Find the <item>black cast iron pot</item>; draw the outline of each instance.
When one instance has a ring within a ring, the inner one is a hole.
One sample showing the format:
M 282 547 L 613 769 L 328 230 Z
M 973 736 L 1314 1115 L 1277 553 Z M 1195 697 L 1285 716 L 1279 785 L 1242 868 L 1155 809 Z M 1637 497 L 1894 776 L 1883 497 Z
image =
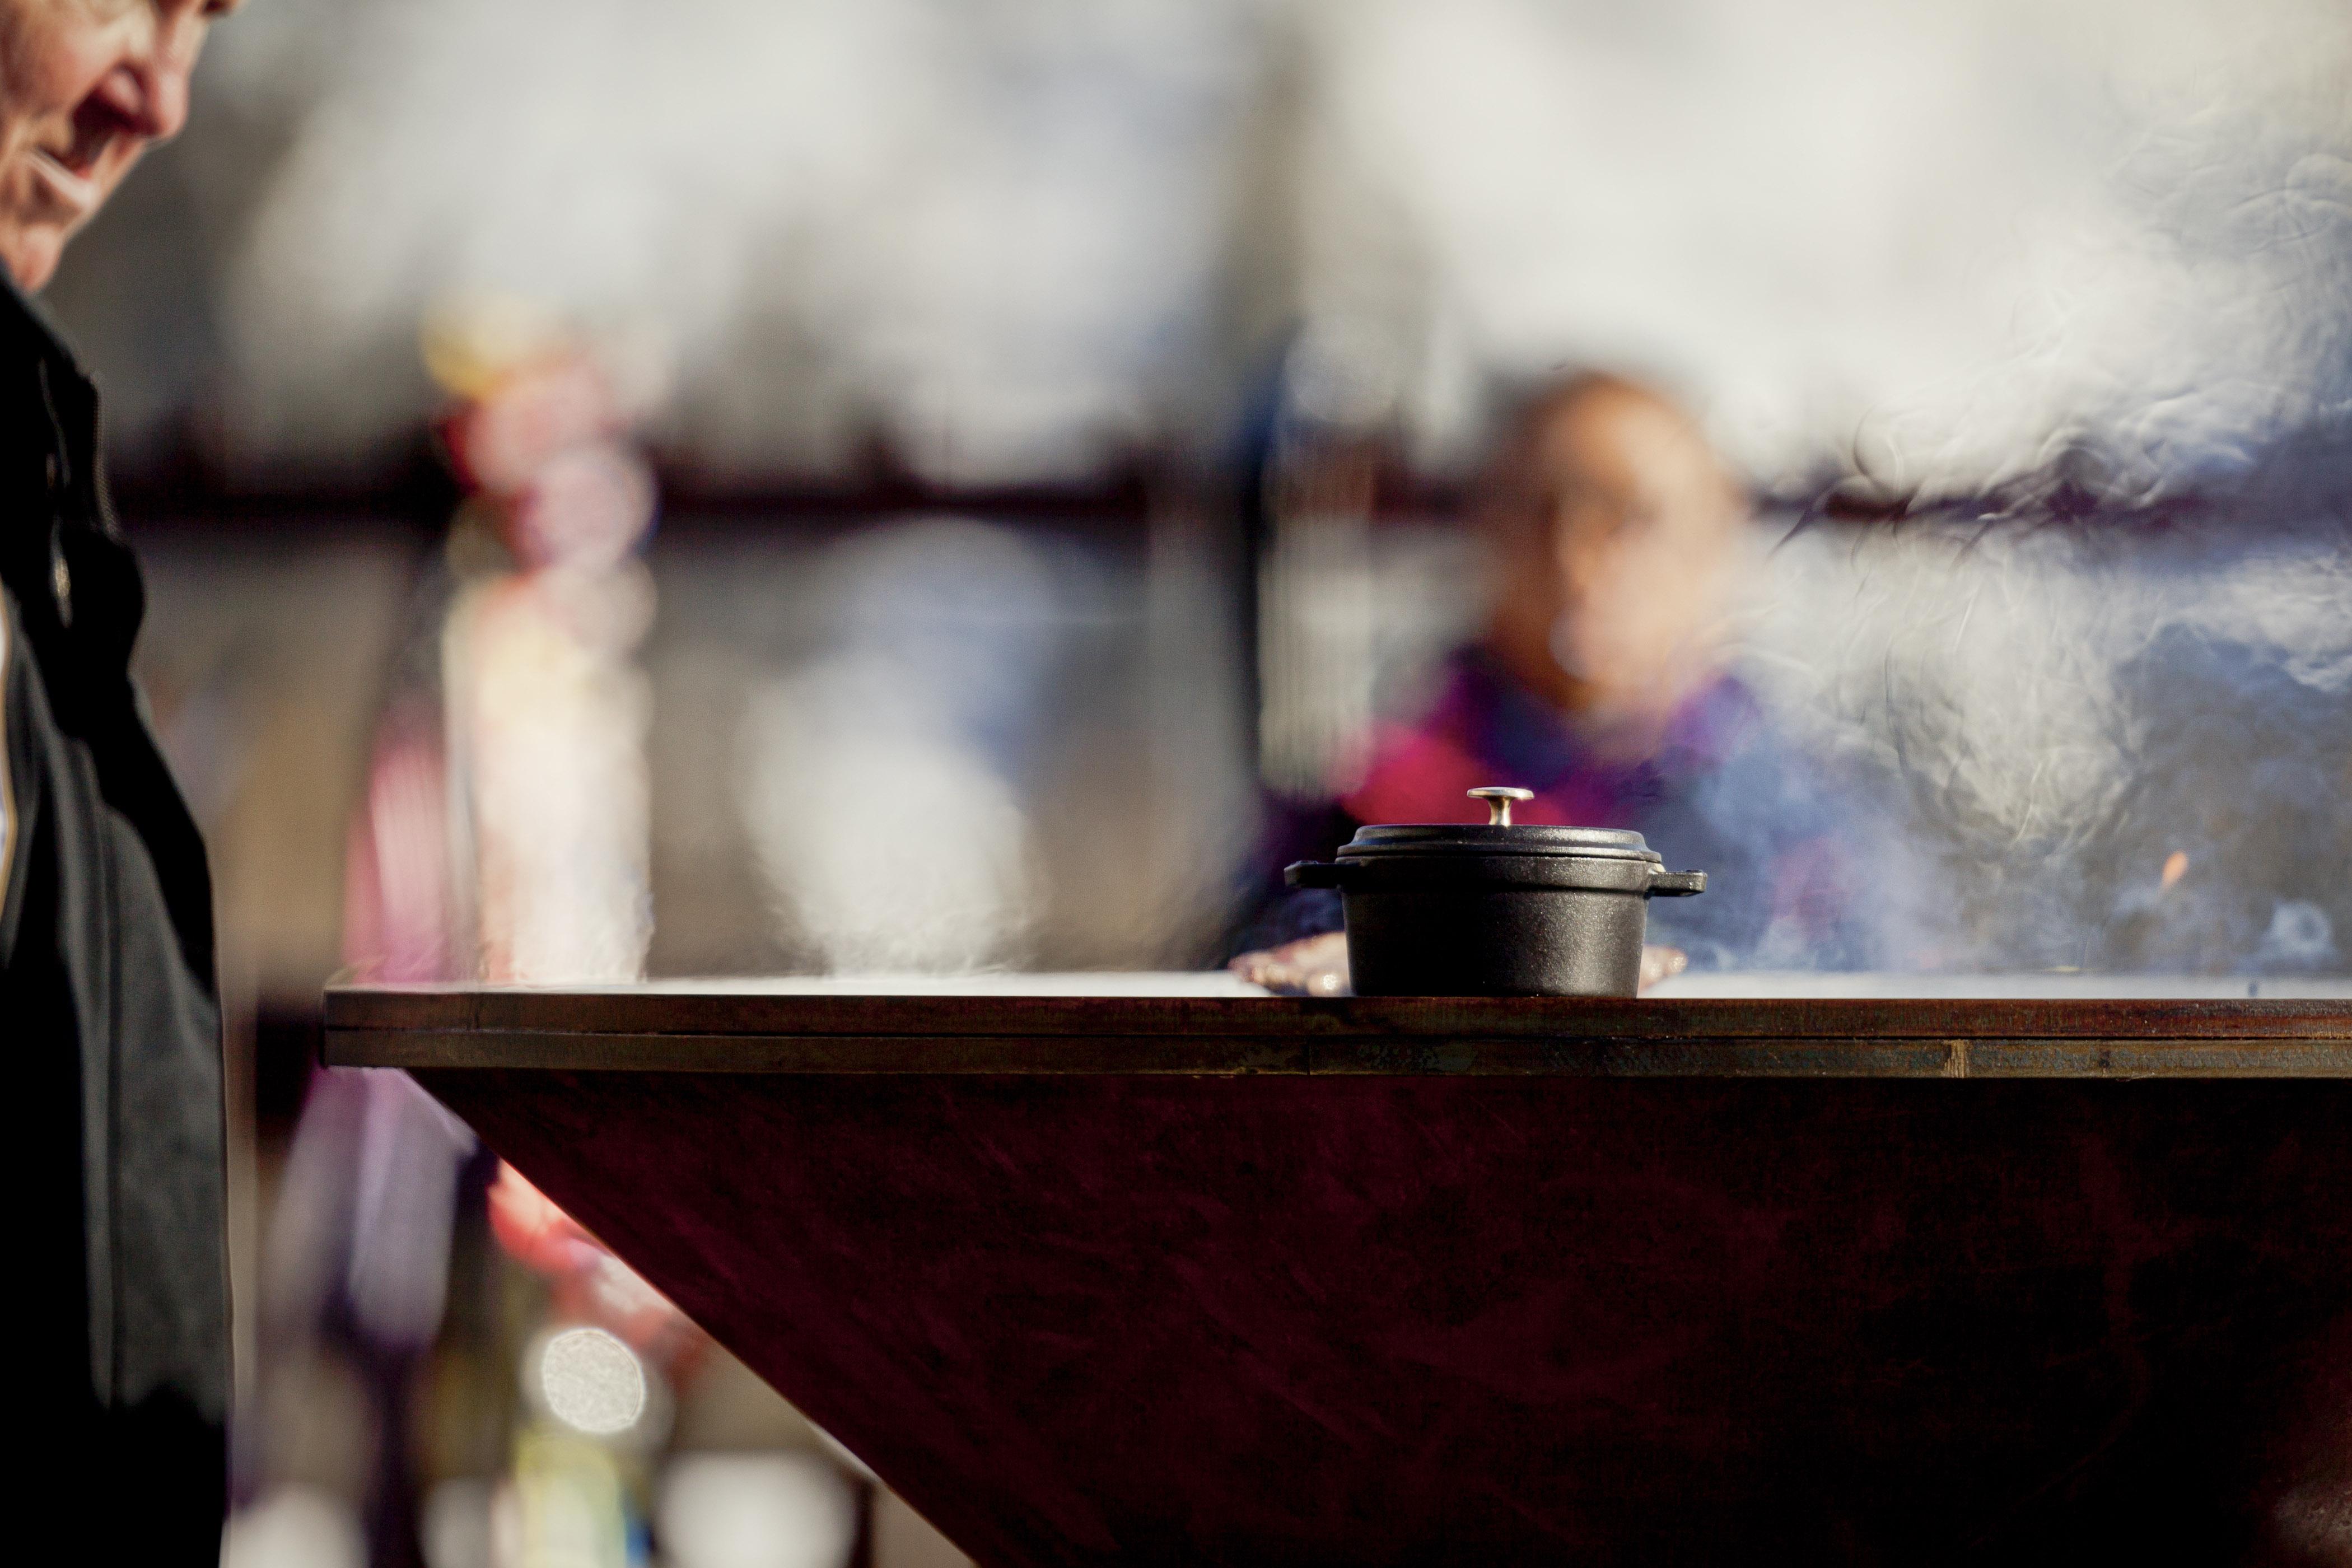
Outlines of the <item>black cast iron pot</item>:
M 1705 889 L 1705 872 L 1666 872 L 1662 857 L 1633 831 L 1512 825 L 1510 803 L 1532 797 L 1527 790 L 1490 787 L 1467 792 L 1489 804 L 1490 822 L 1486 826 L 1403 825 L 1362 826 L 1331 862 L 1297 862 L 1286 869 L 1291 886 L 1340 890 L 1353 990 L 1359 995 L 1633 995 L 1637 991 L 1648 898 L 1696 895 Z

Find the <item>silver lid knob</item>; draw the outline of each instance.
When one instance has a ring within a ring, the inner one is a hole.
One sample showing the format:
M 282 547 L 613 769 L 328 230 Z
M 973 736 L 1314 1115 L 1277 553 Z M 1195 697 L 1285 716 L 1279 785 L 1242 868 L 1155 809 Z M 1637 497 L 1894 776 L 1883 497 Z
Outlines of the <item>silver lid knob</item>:
M 1488 826 L 1511 826 L 1511 809 L 1513 803 L 1532 800 L 1534 792 L 1524 788 L 1499 786 L 1482 786 L 1467 790 L 1468 796 L 1485 801 L 1490 812 Z

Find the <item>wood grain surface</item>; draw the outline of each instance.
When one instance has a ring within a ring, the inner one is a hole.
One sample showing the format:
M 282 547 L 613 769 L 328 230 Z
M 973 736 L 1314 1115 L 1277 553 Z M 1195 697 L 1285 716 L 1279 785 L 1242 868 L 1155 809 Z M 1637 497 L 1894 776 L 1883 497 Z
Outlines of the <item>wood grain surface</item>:
M 746 1075 L 433 1069 L 417 1076 L 506 1157 L 984 1564 L 1842 1564 L 2336 1563 L 2352 1462 L 2352 1082 L 2005 1081 L 1475 1076 Z

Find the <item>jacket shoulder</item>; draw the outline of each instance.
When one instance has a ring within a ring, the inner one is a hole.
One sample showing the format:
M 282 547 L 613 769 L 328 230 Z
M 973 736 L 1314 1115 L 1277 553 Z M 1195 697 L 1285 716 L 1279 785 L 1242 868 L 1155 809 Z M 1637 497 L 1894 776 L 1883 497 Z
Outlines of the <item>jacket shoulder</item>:
M 14 952 L 26 880 L 26 837 L 34 769 L 35 737 L 30 709 L 34 686 L 29 650 L 23 636 L 14 592 L 0 584 L 0 968 L 5 968 Z
M 0 971 L 11 967 L 26 916 L 26 901 L 35 884 L 31 864 L 47 837 L 42 824 L 54 819 L 59 739 L 36 647 L 15 590 L 0 582 Z

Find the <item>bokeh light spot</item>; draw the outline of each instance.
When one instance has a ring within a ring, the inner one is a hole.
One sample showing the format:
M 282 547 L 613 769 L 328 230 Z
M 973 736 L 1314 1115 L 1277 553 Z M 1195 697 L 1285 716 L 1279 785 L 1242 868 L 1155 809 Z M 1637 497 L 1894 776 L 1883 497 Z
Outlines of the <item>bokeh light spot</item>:
M 562 1331 L 547 1339 L 537 1360 L 536 1371 L 540 1392 L 548 1413 L 562 1423 L 590 1436 L 611 1436 L 625 1431 L 637 1422 L 648 1403 L 645 1371 L 633 1352 L 616 1337 L 602 1329 L 583 1327 Z

